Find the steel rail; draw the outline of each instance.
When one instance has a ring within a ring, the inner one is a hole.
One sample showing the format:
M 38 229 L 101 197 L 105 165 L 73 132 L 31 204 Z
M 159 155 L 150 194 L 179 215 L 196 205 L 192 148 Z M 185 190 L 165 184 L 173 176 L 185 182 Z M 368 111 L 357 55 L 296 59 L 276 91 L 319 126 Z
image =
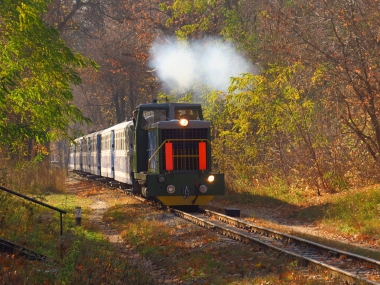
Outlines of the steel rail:
M 42 254 L 36 252 L 27 248 L 20 246 L 14 243 L 4 239 L 0 238 L 0 251 L 2 252 L 6 252 L 12 254 L 17 254 L 21 256 L 23 256 L 30 260 L 32 260 L 45 261 L 49 259 L 48 257 Z
M 329 247 L 270 229 L 261 227 L 218 213 L 210 211 L 205 211 L 204 214 L 189 214 L 176 209 L 171 209 L 174 214 L 208 229 L 212 229 L 218 233 L 247 244 L 259 244 L 266 247 L 292 256 L 320 268 L 327 269 L 333 277 L 339 277 L 341 280 L 353 285 L 359 281 L 362 284 L 380 284 L 380 261 L 361 256 Z

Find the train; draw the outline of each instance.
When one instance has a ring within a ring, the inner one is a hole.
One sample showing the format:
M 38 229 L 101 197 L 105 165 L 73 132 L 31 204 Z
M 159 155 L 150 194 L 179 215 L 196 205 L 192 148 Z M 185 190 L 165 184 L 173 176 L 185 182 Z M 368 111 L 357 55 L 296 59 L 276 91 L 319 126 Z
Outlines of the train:
M 109 181 L 123 189 L 155 201 L 166 206 L 199 206 L 208 204 L 216 195 L 225 195 L 225 183 L 222 165 L 213 165 L 211 138 L 211 121 L 204 120 L 201 104 L 191 103 L 154 103 L 142 104 L 136 107 L 133 119 L 115 125 L 105 129 L 76 138 L 70 147 L 69 158 L 69 170 L 101 180 Z

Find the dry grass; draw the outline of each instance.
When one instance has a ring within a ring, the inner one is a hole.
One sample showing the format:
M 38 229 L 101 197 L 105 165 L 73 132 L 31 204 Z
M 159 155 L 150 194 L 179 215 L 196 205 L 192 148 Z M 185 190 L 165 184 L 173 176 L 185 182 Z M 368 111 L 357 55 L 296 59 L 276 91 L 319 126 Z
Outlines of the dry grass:
M 15 160 L 11 157 L 0 157 L 2 163 L 0 169 L 0 178 L 2 186 L 24 194 L 41 195 L 52 193 L 63 193 L 65 189 L 66 170 L 51 165 L 49 161 L 46 160 L 42 162 L 32 161 L 19 161 Z

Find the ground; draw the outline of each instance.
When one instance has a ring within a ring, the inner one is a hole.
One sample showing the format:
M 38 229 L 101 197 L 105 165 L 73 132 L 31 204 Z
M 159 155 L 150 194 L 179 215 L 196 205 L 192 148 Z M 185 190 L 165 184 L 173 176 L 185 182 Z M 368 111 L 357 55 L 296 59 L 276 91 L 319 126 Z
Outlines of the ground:
M 270 203 L 263 205 L 256 205 L 252 206 L 234 203 L 227 206 L 231 208 L 236 208 L 241 210 L 241 217 L 247 220 L 264 227 L 267 227 L 299 236 L 309 235 L 315 237 L 316 240 L 323 239 L 334 241 L 352 246 L 355 246 L 379 252 L 380 255 L 380 240 L 369 238 L 364 238 L 361 236 L 356 235 L 342 234 L 335 226 L 323 226 L 319 223 L 315 221 L 310 221 L 307 219 L 297 219 L 297 213 L 302 212 L 302 207 L 295 207 L 289 204 L 283 204 L 279 205 L 275 203 Z M 223 212 L 226 207 L 225 203 L 219 203 L 215 200 L 210 202 L 208 206 L 209 208 Z M 314 202 L 314 206 L 318 204 L 324 204 L 323 196 Z
M 67 191 L 74 192 L 78 195 L 84 195 L 92 200 L 90 218 L 91 222 L 97 225 L 110 242 L 112 242 L 121 254 L 137 265 L 144 268 L 146 272 L 150 272 L 153 280 L 159 280 L 159 284 L 227 284 L 217 280 L 223 283 L 209 283 L 211 274 L 194 282 L 186 279 L 197 273 L 196 270 L 186 272 L 185 268 L 181 274 L 164 270 L 165 265 L 163 261 L 159 263 L 150 260 L 142 255 L 132 246 L 123 241 L 120 229 L 115 229 L 113 224 L 105 222 L 104 215 L 109 208 L 118 204 L 127 204 L 127 208 L 133 209 L 137 215 L 144 215 L 147 211 L 156 220 L 163 223 L 172 228 L 169 239 L 179 241 L 173 244 L 173 248 L 182 241 L 179 250 L 201 250 L 202 254 L 213 253 L 223 248 L 225 252 L 230 252 L 232 247 L 243 246 L 229 243 L 219 236 L 219 241 L 209 244 L 203 242 L 204 238 L 199 237 L 204 233 L 199 230 L 199 235 L 192 238 L 185 226 L 177 226 L 182 223 L 187 223 L 169 213 L 139 209 L 136 204 L 140 202 L 118 190 L 110 190 L 100 186 L 89 188 L 81 188 L 75 183 L 75 187 Z M 250 206 L 246 204 L 228 203 L 216 199 L 208 204 L 209 208 L 223 213 L 226 207 L 240 209 L 242 218 L 261 226 L 272 228 L 301 236 L 305 234 L 333 240 L 338 240 L 343 243 L 356 245 L 380 251 L 379 245 L 356 240 L 354 236 L 346 236 L 340 235 L 332 229 L 323 228 L 314 222 L 295 218 L 294 212 L 303 210 L 286 204 L 270 204 Z M 228 258 L 232 263 L 230 267 L 239 265 L 239 274 L 234 270 L 222 278 L 236 280 L 228 284 L 253 284 L 240 282 L 248 275 L 272 275 L 280 266 L 269 266 L 266 257 L 281 263 L 281 261 L 258 249 L 253 249 L 249 256 L 244 257 L 244 260 L 254 260 L 250 263 L 244 264 L 245 268 L 240 265 L 243 261 L 241 254 L 236 262 L 232 261 L 233 257 L 229 253 Z M 327 276 L 311 273 L 303 269 L 298 274 L 308 276 L 298 283 L 294 282 L 280 284 L 310 284 L 302 282 L 311 277 L 324 280 Z M 219 260 L 220 266 L 224 267 L 226 256 L 222 253 L 216 258 L 221 258 L 225 261 Z M 216 255 L 209 254 L 208 258 L 215 261 Z M 268 265 L 264 267 L 258 260 L 263 260 Z M 325 281 L 315 284 L 336 284 Z M 174 259 L 179 263 L 182 253 Z M 185 276 L 185 280 L 180 280 L 177 276 Z M 182 240 L 183 236 L 187 237 L 184 245 Z M 192 268 L 192 264 L 187 266 L 188 270 Z M 294 272 L 293 267 L 289 272 Z M 244 249 L 240 254 L 248 250 Z M 177 255 L 172 253 L 167 255 Z

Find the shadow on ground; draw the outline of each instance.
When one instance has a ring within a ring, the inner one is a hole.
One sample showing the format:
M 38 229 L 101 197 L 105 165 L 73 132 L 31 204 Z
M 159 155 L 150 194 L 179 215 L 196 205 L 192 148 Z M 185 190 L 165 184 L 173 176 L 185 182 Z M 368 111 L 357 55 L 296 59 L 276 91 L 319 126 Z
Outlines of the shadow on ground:
M 330 203 L 326 203 L 318 205 L 313 205 L 308 207 L 291 204 L 275 198 L 261 195 L 254 195 L 246 193 L 233 193 L 235 194 L 219 197 L 215 197 L 213 201 L 209 204 L 212 207 L 219 208 L 219 211 L 224 211 L 225 208 L 237 208 L 241 210 L 241 214 L 248 217 L 264 219 L 281 224 L 288 223 L 296 220 L 298 225 L 314 223 L 323 219 L 326 215 L 328 209 L 333 205 Z

